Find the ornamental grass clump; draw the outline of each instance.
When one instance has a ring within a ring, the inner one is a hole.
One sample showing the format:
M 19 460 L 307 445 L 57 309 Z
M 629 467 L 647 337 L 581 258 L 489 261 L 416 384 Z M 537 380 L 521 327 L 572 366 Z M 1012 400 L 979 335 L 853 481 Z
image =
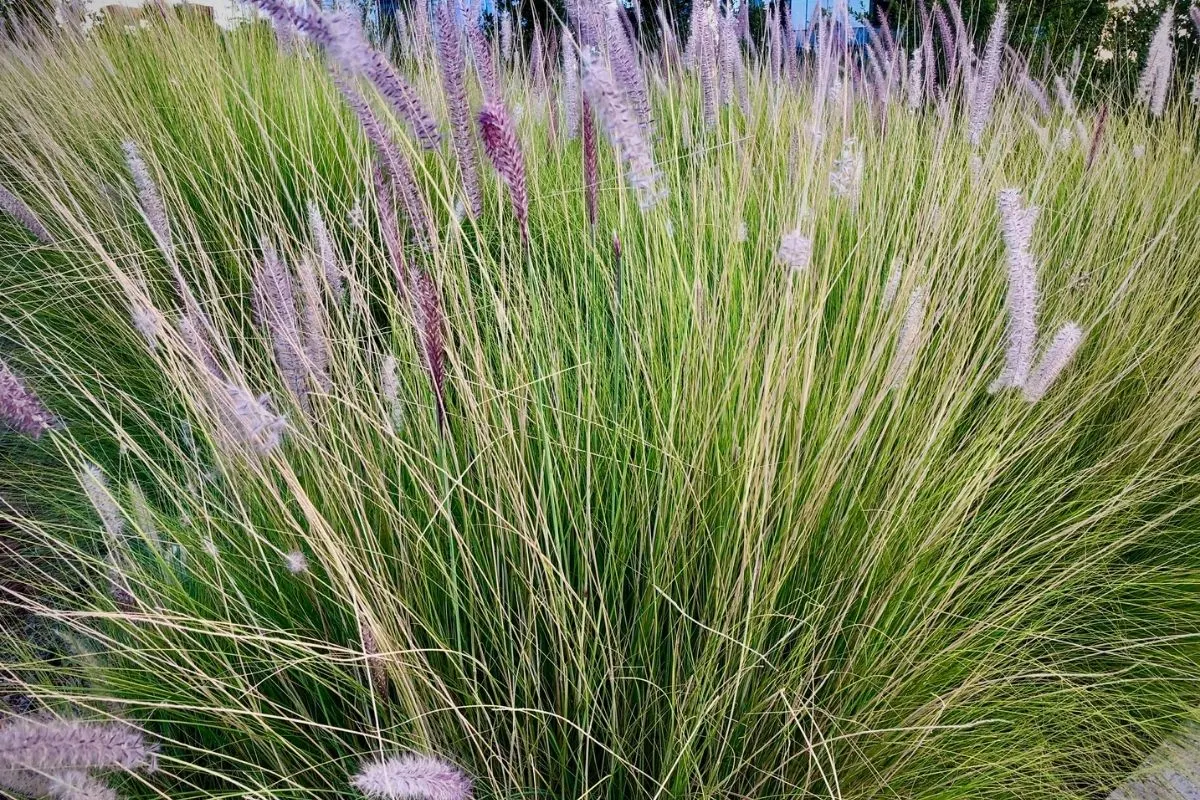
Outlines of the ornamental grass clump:
M 1189 726 L 1200 703 L 1198 442 L 1200 339 L 1200 117 L 1180 91 L 1137 102 L 1135 61 L 1085 69 L 1029 55 L 1025 8 L 972 28 L 954 0 L 861 31 L 845 2 L 814 15 L 803 40 L 790 9 L 696 3 L 693 14 L 570 0 L 563 16 L 537 20 L 473 3 L 406 8 L 394 21 L 262 0 L 271 19 L 218 30 L 187 15 L 152 15 L 134 32 L 109 27 L 0 47 L 0 175 L 54 235 L 41 242 L 10 199 L 0 229 L 0 679 L 21 715 L 0 720 L 0 796 L 115 798 L 552 798 L 602 800 L 781 798 L 1044 800 L 1162 793 L 1152 761 L 1167 781 L 1186 778 Z M 65 741 L 5 761 L 3 732 L 57 720 L 112 735 L 125 754 L 73 760 Z M 1189 65 L 1176 18 L 1171 82 Z M 465 179 L 472 154 L 479 163 L 478 204 Z

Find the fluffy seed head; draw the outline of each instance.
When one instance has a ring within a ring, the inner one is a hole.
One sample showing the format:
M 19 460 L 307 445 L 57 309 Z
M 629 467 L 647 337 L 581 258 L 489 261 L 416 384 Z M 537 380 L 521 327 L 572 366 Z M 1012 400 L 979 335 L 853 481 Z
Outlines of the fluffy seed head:
M 26 229 L 37 240 L 43 244 L 53 244 L 53 239 L 36 214 L 18 197 L 1 184 L 0 187 L 0 210 L 7 214 Z
M 442 760 L 434 757 L 411 753 L 393 756 L 364 764 L 356 776 L 351 780 L 351 785 L 370 798 L 379 798 L 383 800 L 469 800 L 472 790 L 471 781 L 462 771 Z
M 802 233 L 800 229 L 796 228 L 782 236 L 777 255 L 779 261 L 796 273 L 806 271 L 811 261 L 812 247 L 812 241 Z
M 56 421 L 18 374 L 0 359 L 0 422 L 18 432 L 35 439 L 55 426 Z
M 131 140 L 127 140 L 121 144 L 126 162 L 137 192 L 140 210 L 159 248 L 168 262 L 173 264 L 175 255 L 169 220 L 160 191 L 141 155 L 139 147 Z
M 982 62 L 971 92 L 968 126 L 968 139 L 972 146 L 979 146 L 984 130 L 990 121 L 996 92 L 1000 82 L 1001 65 L 1007 20 L 1007 4 L 1002 2 L 997 7 L 985 48 Z
M 0 769 L 22 769 L 46 771 L 100 769 L 118 768 L 130 770 L 146 767 L 155 768 L 156 747 L 146 741 L 142 733 L 124 724 L 58 719 L 47 720 L 16 716 L 0 725 Z
M 529 243 L 528 215 L 528 198 L 526 184 L 524 160 L 512 121 L 504 106 L 500 102 L 489 101 L 482 106 L 479 115 L 479 125 L 484 148 L 496 171 L 507 185 L 511 203 L 519 224 L 523 243 Z
M 286 553 L 284 559 L 286 569 L 292 574 L 299 574 L 307 572 L 309 568 L 308 561 L 304 553 L 298 550 Z
M 1062 326 L 1055 335 L 1039 362 L 1029 375 L 1023 387 L 1023 396 L 1026 401 L 1033 403 L 1041 399 L 1053 384 L 1064 369 L 1070 364 L 1083 341 L 1084 333 L 1078 325 L 1072 322 Z

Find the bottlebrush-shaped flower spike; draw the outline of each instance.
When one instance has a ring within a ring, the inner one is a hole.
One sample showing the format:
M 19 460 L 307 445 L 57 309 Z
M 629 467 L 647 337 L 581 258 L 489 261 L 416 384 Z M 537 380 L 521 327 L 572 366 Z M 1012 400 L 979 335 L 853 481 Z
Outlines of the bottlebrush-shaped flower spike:
M 479 122 L 484 148 L 497 172 L 507 185 L 512 206 L 519 223 L 523 244 L 529 245 L 528 214 L 528 201 L 524 161 L 512 122 L 504 106 L 498 102 L 490 101 L 483 105 L 479 115 Z
M 856 139 L 852 137 L 845 140 L 840 154 L 834 163 L 834 168 L 830 176 L 830 183 L 833 194 L 840 198 L 849 200 L 853 208 L 857 208 L 858 201 L 861 189 L 862 177 L 864 168 L 862 155 L 858 148 Z
M 892 388 L 897 388 L 902 384 L 910 369 L 920 342 L 926 311 L 928 294 L 925 286 L 917 286 L 911 293 L 903 322 L 899 332 L 897 344 L 890 369 L 888 381 Z
M 900 259 L 896 258 L 893 262 L 884 291 L 883 302 L 884 309 L 890 308 L 896 297 L 901 282 L 903 265 Z
M 0 210 L 7 214 L 23 227 L 36 239 L 43 244 L 53 244 L 53 238 L 35 213 L 18 197 L 1 184 L 0 187 Z
M 437 53 L 451 126 L 451 138 L 472 217 L 479 217 L 482 213 L 482 194 L 474 141 L 472 134 L 466 87 L 464 54 L 459 30 L 451 0 L 442 0 L 435 10 L 437 29 Z
M 434 231 L 431 215 L 417 184 L 411 164 L 398 147 L 370 106 L 359 94 L 343 83 L 338 85 L 344 99 L 358 118 L 368 140 L 372 143 L 393 191 L 401 200 L 416 241 L 424 249 L 430 249 Z
M 579 63 L 575 44 L 567 27 L 563 26 L 561 34 L 563 73 L 562 98 L 563 106 L 563 113 L 566 124 L 566 135 L 568 139 L 575 139 L 579 132 L 580 120 L 580 110 L 579 106 L 580 88 Z
M 434 393 L 439 430 L 444 434 L 446 429 L 445 380 L 445 354 L 443 334 L 444 320 L 437 288 L 428 273 L 415 269 L 413 276 L 413 303 L 414 321 L 421 351 Z
M 1174 53 L 1172 34 L 1174 22 L 1174 3 L 1168 3 L 1154 34 L 1149 47 L 1146 63 L 1140 78 L 1137 93 L 1138 100 L 1149 107 L 1151 114 L 1157 118 L 1162 116 L 1172 76 Z
M 126 162 L 136 188 L 140 210 L 158 245 L 168 263 L 174 264 L 174 247 L 169 220 L 161 194 L 135 142 L 128 140 L 121 144 Z
M 1060 328 L 1040 360 L 1030 373 L 1023 387 L 1023 395 L 1025 400 L 1031 403 L 1037 402 L 1043 397 L 1064 369 L 1070 364 L 1083 340 L 1084 334 L 1081 328 L 1075 323 L 1071 322 Z
M 591 104 L 585 94 L 582 98 L 582 113 L 581 117 L 583 176 L 586 214 L 590 229 L 594 228 L 597 220 L 598 188 L 598 154 L 596 138 L 596 128 Z
M 219 399 L 225 404 L 221 410 L 227 433 L 234 441 L 247 445 L 260 454 L 265 454 L 278 446 L 287 427 L 286 419 L 272 411 L 269 396 L 265 394 L 257 396 L 244 387 L 228 381 L 222 386 L 223 392 Z
M 156 746 L 147 742 L 142 733 L 127 725 L 76 720 L 40 719 L 16 716 L 0 725 L 0 772 L 6 769 L 22 769 L 44 771 L 101 769 L 154 769 L 156 765 Z
M 907 104 L 910 111 L 918 111 L 924 106 L 924 88 L 923 57 L 924 51 L 920 49 L 914 49 L 909 62 L 909 70 L 907 92 Z
M 31 770 L 10 770 L 0 769 L 0 790 L 8 790 L 22 796 L 55 798 L 55 800 L 117 800 L 116 792 L 85 772 L 78 770 L 47 772 Z
M 106 477 L 99 467 L 91 463 L 85 463 L 79 476 L 80 483 L 93 508 L 99 517 L 110 540 L 118 541 L 124 531 L 125 519 L 110 490 Z
M 320 260 L 320 265 L 326 281 L 333 296 L 340 301 L 345 296 L 345 288 L 343 272 L 333 245 L 329 230 L 316 202 L 310 199 L 307 208 L 310 232 Z
M 436 149 L 441 142 L 436 121 L 414 89 L 405 82 L 381 53 L 370 46 L 356 17 L 345 11 L 326 13 L 308 5 L 302 12 L 283 0 L 251 0 L 252 4 L 266 12 L 273 20 L 293 25 L 326 49 L 327 54 L 348 73 L 365 75 L 376 88 L 395 114 L 408 125 L 419 142 L 428 149 Z
M 259 324 L 264 326 L 271 340 L 277 364 L 287 387 L 302 408 L 308 408 L 306 372 L 301 345 L 300 327 L 296 307 L 295 293 L 290 272 L 286 264 L 272 245 L 264 239 L 261 243 L 262 255 L 255 265 L 252 284 L 252 300 Z
M 506 65 L 511 64 L 513 51 L 513 40 L 512 17 L 511 12 L 506 11 L 502 11 L 500 15 L 500 37 L 501 53 L 503 60 Z
M 499 98 L 500 94 L 500 88 L 495 65 L 493 61 L 491 48 L 483 31 L 478 24 L 472 23 L 467 25 L 467 35 L 471 50 L 472 59 L 478 79 L 482 87 L 485 99 Z
M 617 79 L 633 106 L 644 135 L 648 135 L 651 127 L 651 115 L 650 104 L 644 77 L 641 70 L 636 46 L 631 42 L 626 32 L 623 18 L 624 12 L 615 0 L 610 1 L 607 8 L 606 34 L 610 60 Z
M 17 432 L 35 439 L 39 438 L 44 432 L 50 430 L 57 424 L 55 419 L 46 409 L 17 373 L 2 360 L 0 360 L 0 421 Z
M 582 83 L 585 95 L 599 117 L 600 121 L 627 168 L 627 178 L 635 190 L 642 210 L 647 210 L 666 197 L 666 189 L 661 184 L 661 176 L 654 162 L 649 143 L 642 134 L 642 130 L 609 72 L 590 49 L 582 55 L 583 78 Z
M 968 125 L 968 140 L 972 146 L 979 146 L 984 131 L 991 119 L 995 96 L 1000 82 L 1001 62 L 1003 53 L 1007 20 L 1007 4 L 1002 2 L 997 5 L 995 14 L 986 44 L 980 69 L 971 91 Z
M 1020 388 L 1024 386 L 1030 372 L 1037 333 L 1037 314 L 1038 298 L 1035 263 L 1029 249 L 1038 211 L 1036 207 L 1022 207 L 1019 189 L 1009 188 L 1000 192 L 999 203 L 1003 237 L 1006 249 L 1008 280 L 1007 301 L 1008 321 L 1005 365 L 999 378 L 990 385 L 989 392 L 994 393 L 1005 388 Z
M 795 273 L 803 272 L 808 268 L 811 261 L 812 249 L 812 241 L 798 228 L 782 236 L 777 255 L 778 259 Z
M 383 800 L 469 800 L 472 794 L 472 781 L 459 769 L 435 757 L 411 753 L 392 756 L 364 764 L 350 783 L 369 798 L 379 798 Z
M 403 426 L 403 408 L 399 399 L 399 384 L 397 370 L 398 364 L 394 355 L 389 354 L 382 361 L 379 374 L 380 390 L 386 406 L 387 416 L 385 420 L 385 427 L 391 435 L 397 434 Z
M 368 663 L 368 669 L 373 690 L 378 696 L 385 697 L 387 693 L 388 683 L 387 671 L 383 662 L 379 657 L 379 650 L 378 641 L 369 620 L 360 612 L 358 619 L 362 649 Z
M 324 327 L 322 296 L 313 257 L 307 253 L 301 260 L 297 273 L 300 292 L 300 312 L 299 332 L 309 389 L 328 394 L 332 387 L 328 371 L 329 359 L 329 349 Z

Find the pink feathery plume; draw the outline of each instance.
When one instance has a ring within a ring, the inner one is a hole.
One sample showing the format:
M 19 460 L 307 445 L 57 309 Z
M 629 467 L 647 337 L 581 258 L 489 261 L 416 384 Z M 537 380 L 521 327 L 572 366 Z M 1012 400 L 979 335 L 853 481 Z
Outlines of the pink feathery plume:
M 1026 401 L 1033 403 L 1041 399 L 1053 384 L 1064 369 L 1070 364 L 1083 340 L 1084 334 L 1081 328 L 1074 322 L 1066 324 L 1058 331 L 1040 360 L 1030 373 L 1023 387 L 1023 396 Z
M 483 211 L 479 172 L 476 157 L 475 145 L 470 124 L 470 112 L 467 99 L 464 56 L 460 34 L 451 3 L 447 0 L 438 4 L 435 12 L 437 28 L 437 52 L 451 125 L 451 137 L 471 215 L 478 218 Z
M 363 98 L 347 86 L 342 85 L 341 90 L 344 98 L 359 120 L 367 139 L 371 142 L 382 165 L 404 207 L 409 224 L 418 245 L 428 250 L 435 235 L 431 215 L 417 184 L 411 164 L 369 105 Z
M 1 184 L 0 187 L 0 210 L 7 214 L 23 227 L 36 239 L 43 244 L 53 244 L 53 238 L 35 213 L 18 197 Z
M 807 270 L 811 262 L 812 248 L 812 241 L 797 228 L 784 235 L 781 239 L 777 254 L 777 258 L 794 273 L 799 273 Z
M 598 152 L 597 148 L 595 122 L 590 102 L 585 95 L 582 99 L 582 115 L 581 119 L 582 133 L 582 152 L 585 206 L 589 227 L 594 228 L 597 220 L 598 190 Z
M 127 165 L 134 182 L 137 192 L 140 210 L 158 245 L 168 263 L 174 265 L 174 248 L 169 220 L 163 200 L 157 184 L 152 177 L 136 143 L 130 140 L 121 143 Z
M 328 394 L 333 385 L 329 375 L 329 349 L 324 327 L 322 297 L 316 264 L 311 254 L 306 254 L 301 260 L 297 271 L 301 312 L 300 317 L 300 338 L 309 389 Z
M 344 277 L 332 241 L 328 228 L 318 206 L 315 201 L 309 201 L 307 208 L 310 231 L 318 254 L 322 271 L 333 297 L 339 300 L 343 298 L 345 293 Z
M 364 764 L 352 780 L 351 785 L 370 798 L 379 798 L 383 800 L 469 800 L 472 794 L 472 781 L 459 769 L 438 758 L 412 753 L 395 755 Z
M 437 288 L 429 274 L 422 270 L 414 270 L 412 277 L 414 286 L 413 307 L 415 325 L 421 352 L 434 393 L 439 430 L 444 434 L 446 430 L 445 380 L 444 320 Z
M 717 78 L 717 48 L 716 13 L 711 2 L 706 2 L 699 12 L 700 18 L 695 56 L 700 77 L 703 115 L 706 127 L 712 127 L 716 124 L 718 91 Z
M 475 158 L 475 143 L 470 130 L 470 109 L 467 105 L 467 81 L 462 49 L 462 38 L 458 33 L 458 24 L 454 17 L 454 10 L 448 0 L 443 0 L 435 10 L 438 28 L 438 61 L 442 71 L 442 85 L 446 98 L 446 106 L 450 113 L 450 137 L 458 162 L 458 170 L 462 175 L 463 190 L 467 192 L 467 202 L 471 215 L 478 218 L 484 210 L 484 198 L 479 186 L 479 165 Z
M 473 64 L 486 99 L 498 98 L 500 94 L 500 86 L 495 65 L 493 61 L 491 48 L 483 31 L 476 22 L 467 25 L 467 36 L 470 46 Z
M 1102 105 L 1097 117 L 1092 133 L 1085 165 L 1085 170 L 1091 169 L 1098 155 L 1105 130 L 1110 106 L 1106 103 Z
M 999 201 L 1003 238 L 1006 249 L 1008 280 L 1007 302 L 1008 318 L 1006 360 L 1000 377 L 989 386 L 989 392 L 994 393 L 1005 388 L 1020 388 L 1024 386 L 1030 371 L 1037 334 L 1037 312 L 1038 298 L 1035 263 L 1029 249 L 1038 212 L 1036 207 L 1023 207 L 1019 189 L 1009 188 L 1000 192 Z
M 654 161 L 649 143 L 610 73 L 589 49 L 583 56 L 583 89 L 585 95 L 598 114 L 600 121 L 627 168 L 627 179 L 637 193 L 640 207 L 646 211 L 666 196 L 666 189 L 661 184 L 661 176 Z
M 949 82 L 955 80 L 957 73 L 958 46 L 951 25 L 944 9 L 940 2 L 935 2 L 933 14 L 935 24 L 946 62 L 946 75 Z M 950 87 L 946 86 L 948 92 Z
M 533 35 L 530 48 L 529 59 L 530 76 L 535 87 L 544 87 L 546 76 L 546 62 L 544 38 L 541 24 L 535 19 L 533 27 Z
M 436 121 L 414 89 L 405 82 L 381 53 L 370 46 L 357 18 L 348 12 L 327 13 L 307 4 L 300 10 L 284 0 L 250 0 L 254 5 L 269 15 L 274 21 L 295 27 L 325 49 L 329 56 L 348 73 L 365 75 L 376 88 L 395 114 L 406 123 L 420 143 L 428 149 L 436 149 L 440 144 L 440 135 Z
M 926 312 L 928 293 L 924 286 L 917 286 L 910 295 L 889 372 L 888 381 L 892 388 L 898 388 L 903 382 L 910 370 L 919 345 Z
M 0 770 L 0 790 L 5 789 L 23 796 L 56 798 L 54 800 L 117 800 L 117 795 L 114 790 L 81 770 L 69 770 L 50 772 L 31 770 Z
M 568 29 L 564 25 L 561 34 L 562 47 L 563 83 L 562 87 L 563 105 L 563 111 L 566 127 L 566 137 L 571 140 L 578 136 L 580 124 L 580 110 L 579 106 L 580 92 L 580 86 L 579 65 L 576 46 Z
M 54 428 L 57 423 L 38 398 L 26 385 L 22 378 L 2 360 L 0 360 L 0 421 L 17 432 L 35 439 L 39 438 L 45 432 Z
M 146 741 L 142 733 L 127 725 L 76 720 L 51 719 L 47 720 L 16 716 L 0 725 L 0 769 L 22 769 L 44 771 L 100 769 L 123 769 L 156 768 L 156 746 Z
M 307 410 L 309 403 L 305 364 L 302 351 L 299 320 L 296 309 L 296 299 L 290 270 L 273 246 L 264 239 L 260 243 L 262 254 L 255 265 L 252 282 L 252 303 L 259 324 L 265 328 L 271 340 L 276 361 L 288 389 L 301 407 Z
M 510 12 L 506 11 L 500 12 L 500 37 L 501 55 L 505 65 L 510 65 L 512 61 L 513 49 L 513 37 L 512 16 Z
M 636 46 L 631 42 L 625 29 L 624 13 L 615 1 L 608 5 L 608 12 L 606 22 L 606 34 L 610 60 L 619 83 L 632 103 L 644 133 L 648 134 L 652 125 L 649 97 L 641 69 Z
M 528 214 L 528 201 L 524 161 L 511 119 L 503 105 L 497 102 L 491 101 L 484 104 L 479 115 L 480 130 L 485 150 L 497 172 L 507 185 L 512 206 L 519 223 L 523 244 L 529 245 Z
M 997 7 L 985 47 L 983 59 L 979 73 L 972 88 L 968 119 L 968 140 L 972 146 L 979 146 L 984 131 L 991 119 L 995 97 L 1000 81 L 1001 63 L 1007 19 L 1007 3 L 1001 2 Z

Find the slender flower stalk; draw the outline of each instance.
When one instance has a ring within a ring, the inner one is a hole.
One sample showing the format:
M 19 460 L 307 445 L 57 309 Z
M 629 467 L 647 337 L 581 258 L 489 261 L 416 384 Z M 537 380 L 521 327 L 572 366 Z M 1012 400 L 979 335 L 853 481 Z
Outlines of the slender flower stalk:
M 482 195 L 479 172 L 467 98 L 464 55 L 461 38 L 451 2 L 444 0 L 435 9 L 437 29 L 437 52 L 443 87 L 450 119 L 451 138 L 471 215 L 476 218 L 482 215 Z
M 22 378 L 0 358 L 0 422 L 21 434 L 37 439 L 45 432 L 55 427 L 56 421 L 34 393 L 27 386 Z
M 27 204 L 1 184 L 0 186 L 0 209 L 23 227 L 36 239 L 43 244 L 49 245 L 54 243 L 53 238 L 35 213 L 29 208 Z
M 1081 328 L 1074 321 L 1061 326 L 1040 360 L 1030 373 L 1023 387 L 1023 395 L 1025 400 L 1031 403 L 1039 401 L 1046 393 L 1066 367 L 1070 364 L 1083 340 L 1084 334 Z
M 468 800 L 472 794 L 471 780 L 459 769 L 436 757 L 410 753 L 403 755 L 395 755 L 364 764 L 351 782 L 352 786 L 370 798 L 379 798 L 383 800 Z
M 592 51 L 583 54 L 583 87 L 585 95 L 597 113 L 610 139 L 627 168 L 627 179 L 636 191 L 641 209 L 647 210 L 666 197 L 666 189 L 661 184 L 661 176 L 654 162 L 649 143 L 610 73 Z
M 118 769 L 133 770 L 145 767 L 153 770 L 156 766 L 156 746 L 146 741 L 142 733 L 127 725 L 79 720 L 51 719 L 47 720 L 16 716 L 0 725 L 0 770 L 15 769 L 46 771 L 99 769 Z
M 518 220 L 523 244 L 529 246 L 528 207 L 524 160 L 511 119 L 503 105 L 496 102 L 484 103 L 479 115 L 479 122 L 484 148 L 494 167 L 508 187 L 511 204 Z
M 1007 4 L 1002 2 L 997 5 L 995 14 L 985 47 L 982 64 L 972 89 L 968 125 L 968 138 L 971 145 L 978 147 L 984 131 L 991 119 L 995 97 L 1000 81 L 1002 54 L 1003 56 L 1007 19 Z
M 585 205 L 586 214 L 589 228 L 594 229 L 597 221 L 598 189 L 598 152 L 596 138 L 596 127 L 590 102 L 584 94 L 582 98 L 582 113 L 581 117 L 582 135 L 582 158 Z
M 1037 333 L 1037 314 L 1038 296 L 1035 265 L 1030 250 L 1033 231 L 1038 213 L 1037 207 L 1022 207 L 1019 189 L 1009 188 L 1000 192 L 999 201 L 1003 237 L 1006 249 L 1008 278 L 1007 304 L 1008 323 L 1005 365 L 999 378 L 990 385 L 989 392 L 994 393 L 1006 388 L 1020 388 L 1024 386 L 1030 372 Z
M 121 143 L 127 166 L 134 182 L 138 197 L 140 210 L 159 248 L 169 264 L 175 265 L 175 252 L 168 215 L 159 189 L 141 155 L 139 147 L 130 139 Z

